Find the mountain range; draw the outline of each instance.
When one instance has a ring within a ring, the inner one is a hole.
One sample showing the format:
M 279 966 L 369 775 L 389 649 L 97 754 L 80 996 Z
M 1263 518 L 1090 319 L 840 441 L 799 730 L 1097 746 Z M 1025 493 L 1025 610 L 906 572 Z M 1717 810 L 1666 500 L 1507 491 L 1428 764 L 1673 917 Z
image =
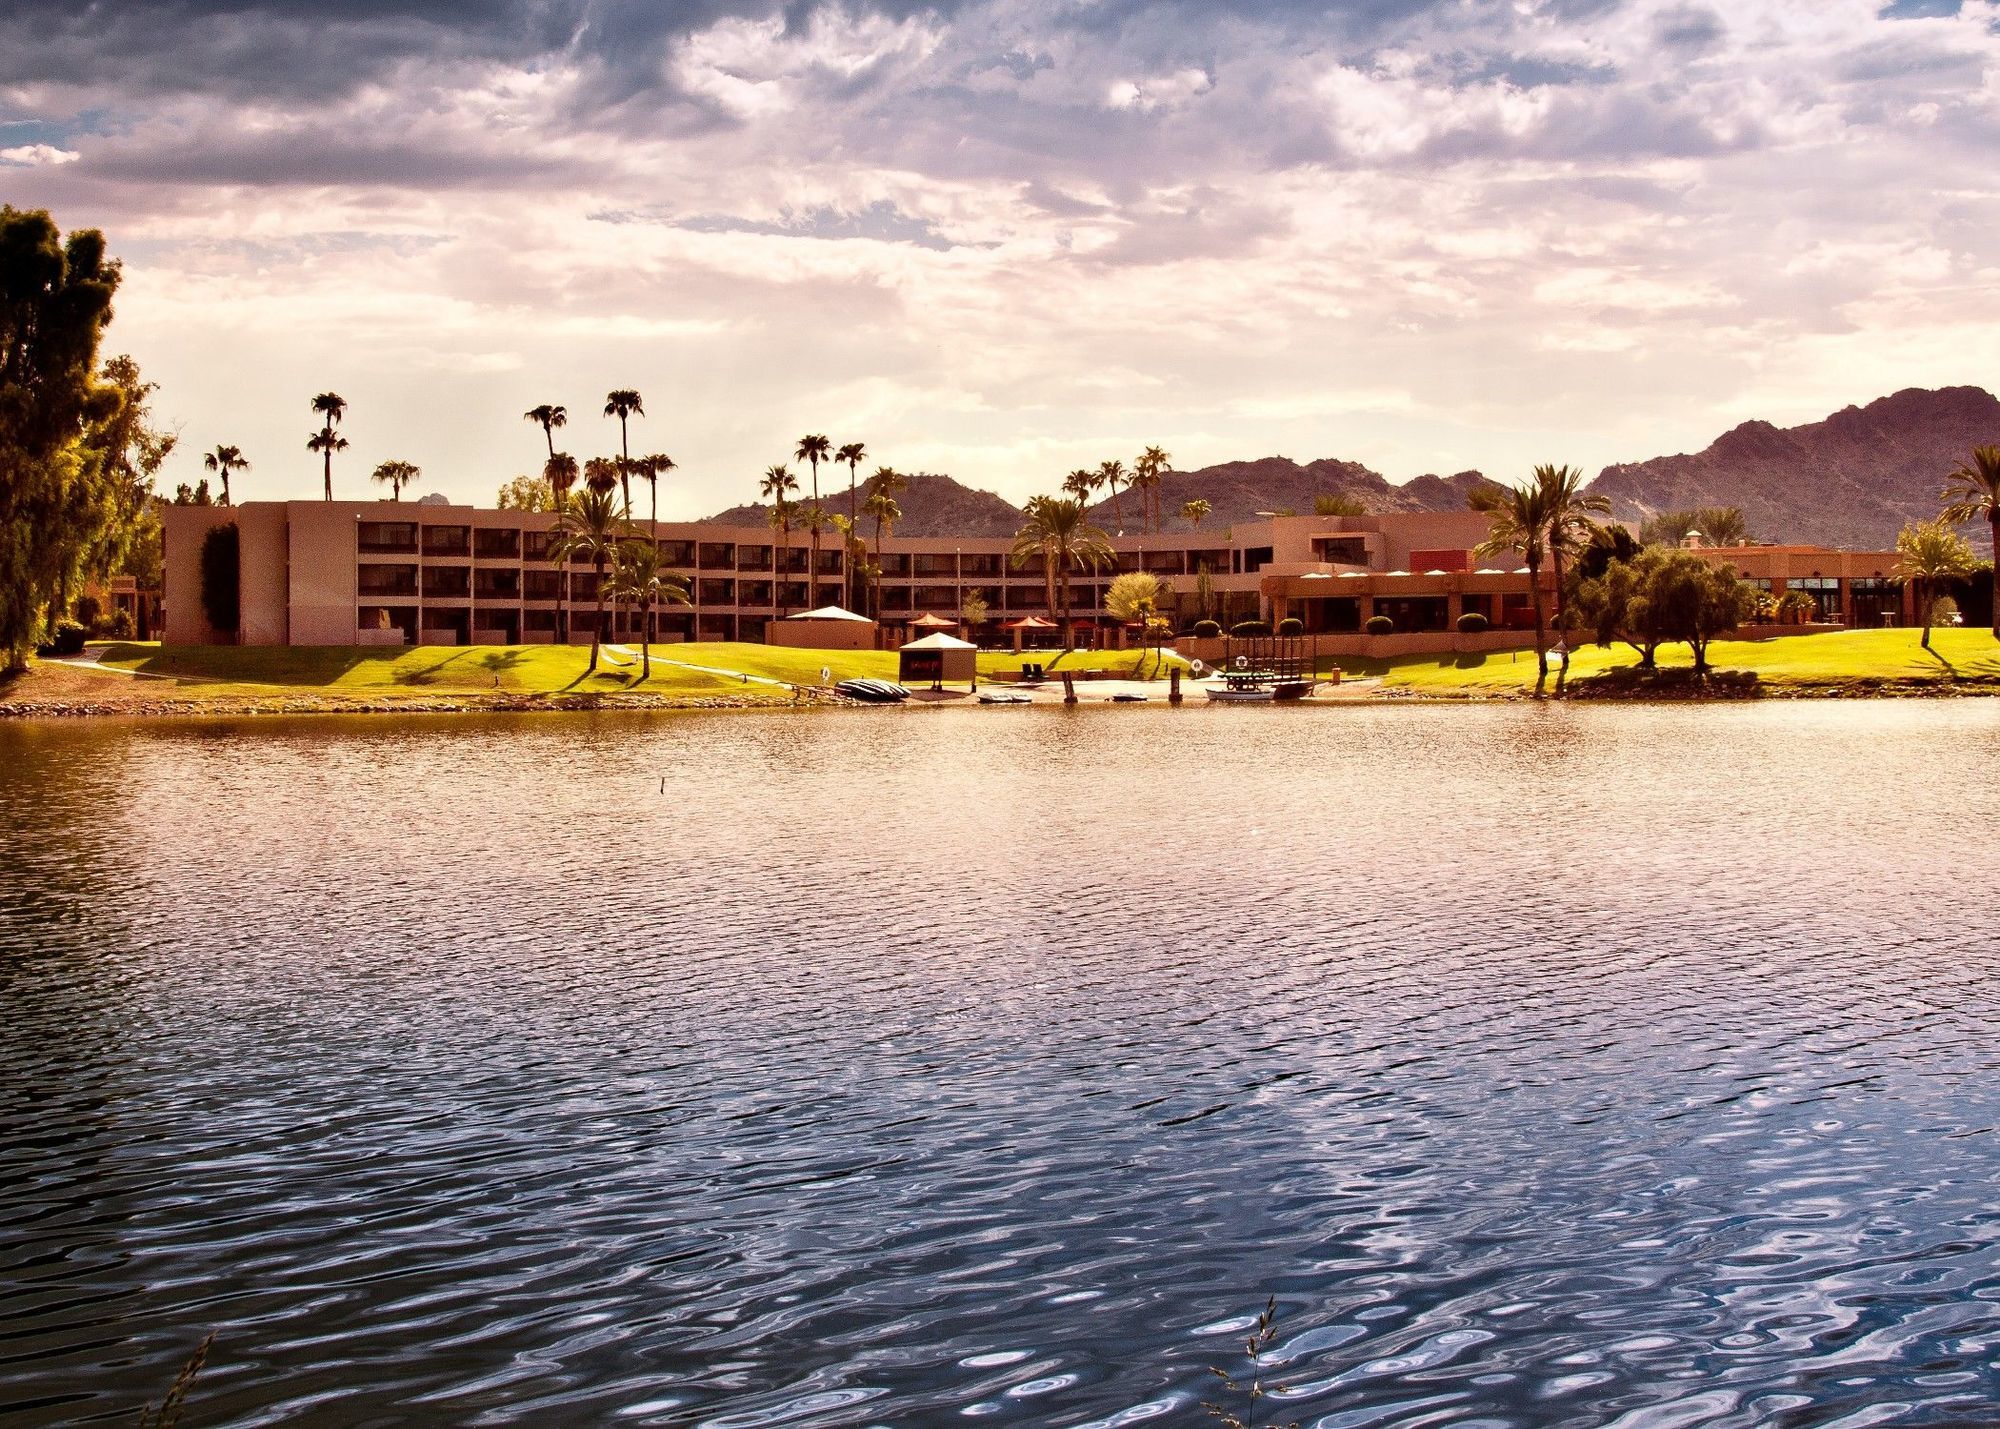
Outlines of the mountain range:
M 1936 514 L 1940 488 L 1976 445 L 2000 443 L 2000 400 L 1978 386 L 1908 389 L 1791 429 L 1753 420 L 1729 430 L 1700 452 L 1608 466 L 1589 487 L 1612 500 L 1614 516 L 1635 522 L 1661 512 L 1720 506 L 1741 507 L 1750 530 L 1761 540 L 1862 549 L 1889 549 L 1904 522 Z M 1185 532 L 1182 504 L 1200 498 L 1211 505 L 1203 527 L 1220 530 L 1263 512 L 1310 513 L 1319 496 L 1348 496 L 1370 513 L 1464 510 L 1468 492 L 1486 479 L 1477 471 L 1421 476 L 1399 484 L 1356 462 L 1327 458 L 1304 462 L 1273 456 L 1165 474 L 1158 494 L 1164 530 Z M 969 487 L 941 474 L 915 474 L 898 500 L 904 515 L 897 532 L 912 536 L 1011 536 L 1021 523 L 1019 509 L 994 493 Z M 1121 491 L 1115 504 L 1108 496 L 1091 507 L 1093 519 L 1107 530 L 1141 530 L 1138 493 Z M 761 522 L 767 507 L 746 504 L 718 514 L 717 521 Z M 823 489 L 823 506 L 844 513 L 846 493 L 837 473 Z

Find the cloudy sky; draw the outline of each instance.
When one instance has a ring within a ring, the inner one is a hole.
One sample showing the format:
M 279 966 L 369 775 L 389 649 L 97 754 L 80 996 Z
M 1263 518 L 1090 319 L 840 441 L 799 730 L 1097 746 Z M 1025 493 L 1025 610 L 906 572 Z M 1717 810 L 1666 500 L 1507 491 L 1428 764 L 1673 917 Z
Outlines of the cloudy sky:
M 640 388 L 648 410 L 634 446 L 681 462 L 662 511 L 700 515 L 740 498 L 804 430 L 866 441 L 874 459 L 1026 496 L 1075 466 L 1163 444 L 1183 467 L 1272 453 L 1361 459 L 1395 480 L 1475 466 L 1505 476 L 1543 459 L 1588 465 L 1696 448 L 1746 416 L 1800 421 L 1910 385 L 1994 384 L 2000 360 L 2000 4 L 1949 0 L 1320 0 L 794 0 L 179 0 L 14 0 L 0 11 L 0 199 L 106 229 L 128 272 L 109 348 L 137 356 L 189 451 L 233 441 L 254 461 L 242 496 L 316 495 L 309 398 L 332 387 L 352 404 L 336 485 L 353 496 L 380 459 L 416 460 L 429 488 L 484 501 L 500 479 L 540 465 L 526 406 L 561 401 L 576 415 L 562 443 L 580 457 L 615 450 L 615 426 L 597 415 L 608 387 Z

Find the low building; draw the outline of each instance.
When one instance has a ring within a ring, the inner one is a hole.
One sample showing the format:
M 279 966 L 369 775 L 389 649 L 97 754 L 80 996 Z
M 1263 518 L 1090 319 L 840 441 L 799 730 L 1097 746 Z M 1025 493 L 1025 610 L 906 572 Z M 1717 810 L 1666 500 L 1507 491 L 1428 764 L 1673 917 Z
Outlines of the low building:
M 582 560 L 558 567 L 548 560 L 553 515 L 429 503 L 289 501 L 165 508 L 164 638 L 167 643 L 280 645 L 589 643 L 597 598 L 597 574 Z M 1296 616 L 1315 634 L 1359 633 L 1373 615 L 1388 615 L 1401 635 L 1442 635 L 1468 610 L 1483 613 L 1499 635 L 1517 638 L 1532 624 L 1527 579 L 1517 560 L 1484 561 L 1471 556 L 1488 526 L 1478 513 L 1454 512 L 1341 517 L 1276 516 L 1213 531 L 1117 536 L 1115 567 L 1071 574 L 1068 618 L 1049 606 L 1049 583 L 1039 555 L 1016 565 L 1008 538 L 888 537 L 881 554 L 879 626 L 897 639 L 926 615 L 954 623 L 974 593 L 985 601 L 986 619 L 972 638 L 1009 639 L 1008 627 L 1030 615 L 1057 625 L 1061 644 L 1123 644 L 1127 632 L 1103 610 L 1104 589 L 1119 572 L 1146 571 L 1160 577 L 1175 627 Z M 847 589 L 843 551 L 823 545 L 816 568 L 801 532 L 784 541 L 767 526 L 639 522 L 690 601 L 656 609 L 661 640 L 761 640 L 790 613 L 867 596 Z M 1824 614 L 1855 625 L 1909 617 L 1889 553 L 1842 553 L 1801 546 L 1702 551 L 1770 590 L 1805 590 Z M 210 530 L 233 522 L 238 530 L 238 630 L 211 629 L 202 597 L 202 547 Z M 638 616 L 615 615 L 610 635 L 637 639 Z

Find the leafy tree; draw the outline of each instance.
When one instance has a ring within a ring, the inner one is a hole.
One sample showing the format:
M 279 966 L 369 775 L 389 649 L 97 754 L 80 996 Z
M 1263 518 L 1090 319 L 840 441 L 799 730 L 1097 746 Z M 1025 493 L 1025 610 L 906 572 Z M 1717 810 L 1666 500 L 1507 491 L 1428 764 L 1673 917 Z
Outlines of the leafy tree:
M 524 419 L 541 426 L 545 433 L 549 457 L 553 458 L 556 454 L 553 444 L 553 430 L 567 425 L 567 411 L 565 406 L 554 404 L 541 404 L 524 413 Z
M 1895 573 L 1914 585 L 1922 626 L 1921 647 L 1929 651 L 1936 608 L 1944 597 L 1941 590 L 1946 583 L 1969 575 L 1975 564 L 1975 556 L 1968 542 L 1942 519 L 1907 523 L 1896 539 L 1898 557 Z
M 1687 643 L 1693 652 L 1696 671 L 1706 672 L 1709 642 L 1730 633 L 1754 612 L 1759 593 L 1738 578 L 1733 566 L 1715 566 L 1690 551 L 1652 545 L 1627 560 L 1613 560 L 1600 578 L 1581 582 L 1577 589 L 1579 615 L 1590 623 L 1601 646 L 1621 640 L 1639 653 L 1641 668 L 1654 668 L 1657 648 L 1664 643 Z
M 421 476 L 421 469 L 413 463 L 399 459 L 380 462 L 372 473 L 372 480 L 381 485 L 388 485 L 392 492 L 391 502 L 399 502 L 401 492 L 404 487 L 415 483 Z
M 1641 668 L 1655 668 L 1658 646 L 1672 637 L 1653 607 L 1650 587 L 1670 548 L 1647 546 L 1596 565 L 1580 565 L 1575 577 L 1570 609 L 1582 628 L 1591 631 L 1597 645 L 1608 647 L 1616 642 L 1626 643 L 1638 654 Z
M 631 498 L 629 482 L 632 473 L 628 427 L 630 416 L 644 416 L 643 400 L 640 393 L 631 389 L 615 389 L 607 394 L 602 414 L 608 417 L 614 416 L 619 420 L 621 432 L 621 446 L 618 464 L 618 476 L 623 492 L 624 516 L 628 521 L 631 516 Z
M 206 478 L 202 478 L 195 486 L 191 487 L 186 483 L 180 483 L 170 504 L 178 506 L 191 506 L 208 507 L 215 504 Z
M 1476 555 L 1484 557 L 1520 552 L 1528 571 L 1538 670 L 1536 695 L 1544 693 L 1548 672 L 1547 618 L 1539 577 L 1549 526 L 1547 494 L 1538 482 L 1526 487 L 1489 484 L 1475 488 L 1467 497 L 1470 508 L 1489 516 L 1489 537 L 1474 550 Z
M 610 583 L 606 578 L 607 567 L 615 559 L 627 531 L 608 487 L 593 487 L 572 495 L 556 523 L 550 549 L 550 560 L 566 565 L 578 556 L 591 562 L 595 576 L 597 609 L 587 674 L 596 671 L 605 623 L 605 609 Z
M 2000 445 L 1984 445 L 1974 448 L 1970 461 L 1953 472 L 1941 496 L 1946 504 L 1940 517 L 1949 524 L 1958 525 L 1977 519 L 1986 520 L 1994 543 L 1995 567 L 1991 587 L 1993 596 L 1992 627 L 1996 639 L 2000 639 Z
M 348 405 L 338 393 L 324 392 L 312 399 L 311 408 L 322 417 L 322 429 L 308 438 L 307 449 L 323 456 L 324 499 L 330 502 L 333 498 L 331 482 L 331 456 L 347 449 L 350 443 L 336 431 Z
M 1609 513 L 1610 499 L 1583 491 L 1585 479 L 1579 468 L 1546 464 L 1535 467 L 1534 480 L 1541 493 L 1557 606 L 1554 619 L 1559 630 L 1565 627 L 1563 607 L 1566 556 L 1574 555 L 1598 528 L 1589 518 L 1589 513 Z M 1556 689 L 1558 696 L 1563 692 L 1570 661 L 1568 643 L 1562 642 Z
M 101 582 L 120 572 L 133 575 L 142 590 L 158 590 L 162 560 L 160 524 L 155 508 L 153 481 L 165 460 L 177 448 L 178 434 L 152 425 L 149 400 L 157 385 L 143 380 L 132 357 L 120 355 L 103 363 L 102 383 L 119 397 L 114 411 L 93 427 L 85 442 L 100 457 L 95 483 L 87 489 L 91 499 L 79 506 L 72 532 L 81 542 L 81 577 Z
M 104 452 L 85 438 L 118 416 L 120 394 L 91 380 L 101 337 L 121 275 L 98 230 L 76 230 L 64 240 L 47 211 L 23 211 L 0 205 L 0 641 L 8 671 L 23 669 L 47 612 L 57 617 L 66 609 L 67 593 L 114 497 L 106 487 Z
M 241 449 L 233 445 L 219 445 L 203 456 L 203 468 L 218 475 L 221 487 L 220 505 L 231 505 L 230 477 L 234 471 L 247 470 L 250 464 L 242 456 Z
M 816 469 L 821 461 L 830 459 L 831 445 L 827 437 L 820 434 L 810 434 L 800 438 L 793 459 L 808 462 L 811 468 L 811 503 L 804 520 L 811 533 L 811 563 L 808 573 L 808 608 L 816 608 L 819 603 L 819 537 L 824 525 L 823 521 L 815 522 L 811 514 L 821 511 Z
M 989 606 L 984 596 L 979 591 L 975 590 L 963 596 L 959 609 L 959 616 L 970 634 L 988 618 Z
M 612 579 L 612 593 L 615 598 L 632 603 L 641 614 L 642 666 L 641 683 L 650 679 L 650 646 L 657 638 L 655 609 L 661 603 L 689 604 L 687 590 L 668 573 L 662 564 L 657 544 L 649 541 L 624 541 L 618 548 Z
M 1151 653 L 1155 638 L 1163 634 L 1165 626 L 1158 613 L 1164 588 L 1158 577 L 1146 571 L 1121 573 L 1113 578 L 1106 590 L 1105 602 L 1106 611 L 1122 622 L 1139 624 L 1143 653 Z M 1144 654 L 1142 654 L 1141 671 L 1144 667 Z
M 1322 517 L 1355 517 L 1367 515 L 1367 508 L 1360 500 L 1347 493 L 1319 493 L 1313 497 L 1313 514 Z
M 1212 512 L 1212 505 L 1208 500 L 1198 498 L 1185 501 L 1181 509 L 1181 516 L 1192 528 L 1198 530 L 1204 521 Z
M 556 509 L 549 485 L 545 479 L 522 474 L 516 476 L 499 487 L 496 500 L 496 509 L 528 512 L 547 512 Z

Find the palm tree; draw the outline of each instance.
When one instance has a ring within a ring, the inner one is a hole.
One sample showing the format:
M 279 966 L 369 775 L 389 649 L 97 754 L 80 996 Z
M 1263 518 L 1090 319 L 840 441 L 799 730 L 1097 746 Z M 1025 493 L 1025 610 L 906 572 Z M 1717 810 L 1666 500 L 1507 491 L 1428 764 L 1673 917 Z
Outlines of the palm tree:
M 1125 480 L 1125 470 L 1121 461 L 1112 460 L 1101 463 L 1095 476 L 1095 484 L 1109 488 L 1113 507 L 1114 523 L 1122 536 L 1122 511 L 1118 496 L 1119 484 Z
M 1474 550 L 1476 556 L 1488 557 L 1518 550 L 1523 553 L 1529 576 L 1529 594 L 1534 617 L 1538 675 L 1535 693 L 1542 695 L 1547 681 L 1547 621 L 1538 577 L 1548 528 L 1546 500 L 1541 484 L 1525 487 L 1490 484 L 1473 489 L 1468 498 L 1470 508 L 1490 516 L 1489 537 Z
M 1055 583 L 1055 600 L 1063 627 L 1066 648 L 1070 637 L 1071 606 L 1069 580 L 1070 570 L 1098 569 L 1116 557 L 1104 532 L 1090 523 L 1081 499 L 1033 497 L 1024 511 L 1028 519 L 1017 534 L 1011 557 L 1017 568 L 1036 552 L 1042 554 Z
M 759 495 L 772 503 L 771 525 L 781 533 L 781 553 L 789 553 L 789 534 L 796 511 L 792 496 L 798 489 L 798 482 L 785 465 L 769 466 L 760 481 Z M 784 583 L 786 554 L 781 554 L 773 563 L 774 579 L 781 597 Z M 780 618 L 785 614 L 784 603 L 781 598 L 778 603 Z
M 632 603 L 641 614 L 642 670 L 641 683 L 650 679 L 650 645 L 656 638 L 654 609 L 660 603 L 689 604 L 687 590 L 663 569 L 656 544 L 649 541 L 625 541 L 618 547 L 611 579 L 614 598 Z
M 311 409 L 322 416 L 322 429 L 309 438 L 307 450 L 322 454 L 324 465 L 324 499 L 330 502 L 333 498 L 331 483 L 331 456 L 336 452 L 347 449 L 349 443 L 334 430 L 344 416 L 347 404 L 343 398 L 332 392 L 323 392 L 312 400 Z
M 1097 478 L 1095 474 L 1084 468 L 1076 468 L 1066 475 L 1062 484 L 1062 490 L 1080 502 L 1088 504 L 1096 488 Z
M 218 445 L 213 451 L 204 455 L 203 462 L 205 469 L 218 475 L 220 480 L 221 494 L 220 505 L 231 505 L 230 478 L 232 471 L 247 470 L 250 464 L 242 456 L 240 449 L 233 445 Z
M 657 540 L 657 487 L 659 478 L 677 468 L 677 463 L 669 456 L 663 453 L 653 453 L 637 459 L 637 470 L 649 484 L 650 492 L 649 521 L 649 536 Z
M 1132 484 L 1142 490 L 1152 529 L 1157 534 L 1161 524 L 1161 513 L 1159 507 L 1159 491 L 1164 473 L 1170 468 L 1171 455 L 1155 444 L 1146 448 L 1135 462 Z
M 818 567 L 823 535 L 835 518 L 818 506 L 810 506 L 800 513 L 798 521 L 808 532 L 810 537 L 811 563 L 808 586 L 808 609 L 818 608 L 821 590 Z
M 597 610 L 587 674 L 595 672 L 604 631 L 606 598 L 609 592 L 605 568 L 615 558 L 626 530 L 612 499 L 609 487 L 593 487 L 573 495 L 555 525 L 550 551 L 551 559 L 565 565 L 579 555 L 591 562 L 596 576 Z
M 1596 528 L 1588 513 L 1608 513 L 1612 507 L 1608 497 L 1584 492 L 1585 477 L 1578 468 L 1545 464 L 1534 468 L 1533 479 L 1541 493 L 1556 599 L 1555 623 L 1559 632 L 1564 631 L 1564 558 L 1584 546 Z M 1570 662 L 1568 639 L 1563 637 L 1555 693 L 1562 695 Z
M 540 425 L 545 432 L 550 458 L 556 455 L 553 445 L 553 430 L 567 425 L 567 411 L 565 406 L 556 404 L 541 404 L 524 412 L 524 419 Z
M 1208 500 L 1198 498 L 1184 502 L 1180 513 L 1183 519 L 1188 522 L 1192 529 L 1198 530 L 1205 519 L 1212 511 L 1212 505 Z
M 850 485 L 847 517 L 851 525 L 857 521 L 857 481 L 858 465 L 867 455 L 865 445 L 859 442 L 843 444 L 834 454 L 833 461 L 847 463 L 850 467 Z
M 617 488 L 624 469 L 619 458 L 592 457 L 585 462 L 582 474 L 585 486 L 590 492 L 607 493 Z M 629 500 L 626 504 L 629 510 Z
M 799 440 L 793 459 L 810 462 L 812 472 L 812 511 L 820 510 L 820 499 L 817 481 L 817 469 L 820 461 L 830 459 L 831 444 L 825 435 L 809 434 Z M 808 607 L 813 609 L 818 603 L 818 579 L 819 527 L 813 527 L 812 567 L 809 572 Z
M 552 453 L 544 465 L 543 475 L 550 488 L 552 500 L 552 509 L 559 512 L 565 507 L 569 493 L 579 478 L 579 467 L 574 457 L 567 453 Z
M 412 484 L 421 477 L 420 467 L 405 460 L 388 460 L 377 465 L 372 474 L 372 478 L 376 483 L 390 485 L 392 492 L 392 502 L 400 502 L 400 493 L 404 486 Z
M 789 606 L 784 597 L 785 585 L 785 555 L 790 549 L 790 530 L 798 512 L 798 504 L 788 497 L 780 497 L 773 502 L 767 517 L 768 523 L 779 535 L 779 556 L 774 561 L 774 597 L 778 615 L 782 619 L 788 614 Z
M 1981 518 L 1987 520 L 1994 543 L 1993 608 L 1992 620 L 1994 637 L 2000 640 L 2000 445 L 1984 445 L 1973 448 L 1971 464 L 1961 466 L 1951 474 L 1950 482 L 1941 495 L 1946 504 L 1940 518 L 1953 526 Z
M 902 519 L 902 512 L 889 485 L 877 486 L 871 478 L 870 489 L 864 504 L 864 511 L 875 520 L 874 589 L 873 607 L 876 618 L 881 618 L 881 591 L 880 584 L 883 567 L 882 550 L 885 532 L 893 530 L 894 525 Z
M 631 513 L 629 480 L 631 475 L 629 445 L 628 423 L 630 416 L 644 416 L 643 400 L 640 393 L 631 389 L 616 389 L 608 393 L 602 415 L 618 418 L 621 427 L 620 478 L 623 489 L 625 518 L 629 521 Z
M 1929 651 L 1934 615 L 1943 582 L 1969 575 L 1977 563 L 1970 545 L 1946 521 L 1939 519 L 1908 523 L 1898 535 L 1896 545 L 1898 558 L 1894 573 L 1914 585 L 1923 628 L 1920 646 Z

